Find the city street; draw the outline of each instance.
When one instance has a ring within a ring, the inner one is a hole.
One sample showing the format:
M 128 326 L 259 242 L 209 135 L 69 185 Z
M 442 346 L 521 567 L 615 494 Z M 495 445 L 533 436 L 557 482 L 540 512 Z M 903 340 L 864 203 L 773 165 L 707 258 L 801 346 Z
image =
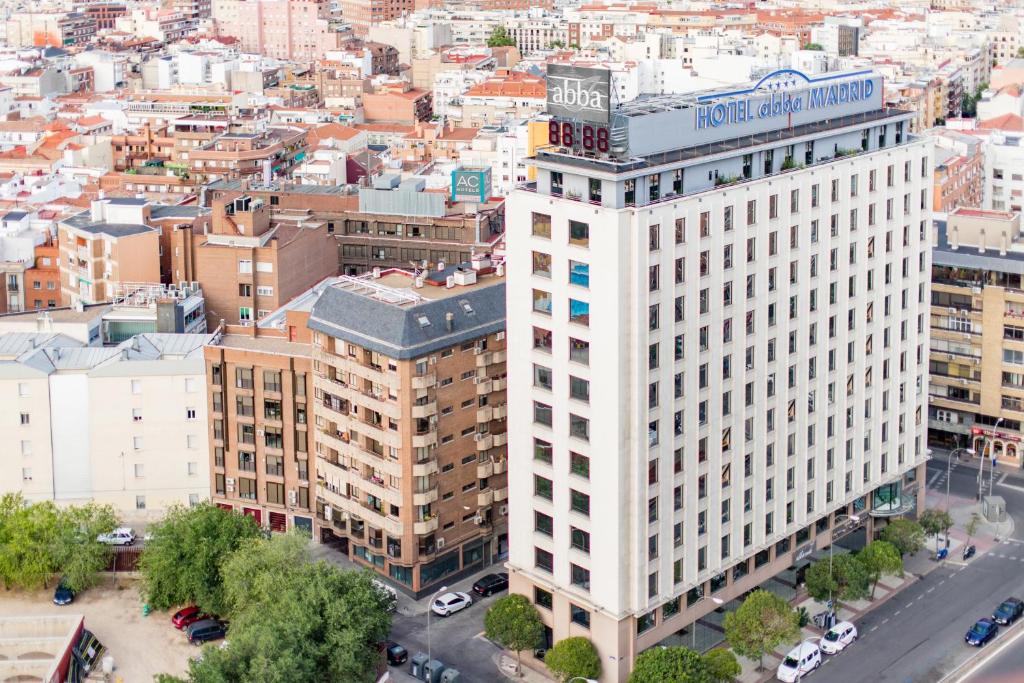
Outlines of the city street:
M 1024 593 L 1024 542 L 1020 538 L 1023 525 L 1019 525 L 1012 537 L 999 543 L 963 566 L 955 555 L 945 565 L 934 570 L 861 619 L 858 625 L 860 641 L 839 656 L 827 658 L 818 676 L 831 680 L 912 683 L 934 683 L 978 651 L 964 643 L 963 636 L 977 618 L 988 616 L 1003 598 Z M 1019 473 L 996 468 L 995 494 L 1005 497 L 1009 514 L 1019 516 L 1024 509 L 1024 480 Z M 1004 677 L 971 677 L 971 681 L 1000 682 L 1019 679 L 1024 658 L 1018 649 L 1009 648 L 993 661 L 991 675 Z M 951 498 L 973 499 L 978 491 L 977 470 L 969 465 L 954 463 L 949 483 Z M 929 501 L 941 505 L 946 491 L 946 452 L 934 453 L 928 469 Z M 1015 678 L 1005 678 L 1006 672 L 1017 670 Z M 986 491 L 989 472 L 986 466 Z

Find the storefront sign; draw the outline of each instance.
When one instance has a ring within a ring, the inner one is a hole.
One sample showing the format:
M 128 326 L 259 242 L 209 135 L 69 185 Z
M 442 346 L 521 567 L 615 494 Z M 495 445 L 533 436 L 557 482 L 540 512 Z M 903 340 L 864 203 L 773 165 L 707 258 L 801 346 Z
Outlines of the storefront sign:
M 799 562 L 810 557 L 813 553 L 815 549 L 814 541 L 805 544 L 794 551 L 794 563 Z

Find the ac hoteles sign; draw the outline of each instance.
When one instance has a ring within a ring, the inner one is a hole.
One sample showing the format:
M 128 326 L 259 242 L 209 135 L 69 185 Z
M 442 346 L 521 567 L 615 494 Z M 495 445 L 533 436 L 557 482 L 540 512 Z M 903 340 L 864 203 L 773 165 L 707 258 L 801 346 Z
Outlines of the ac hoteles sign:
M 597 69 L 555 64 L 551 64 L 547 66 L 546 81 L 547 95 L 546 104 L 547 114 L 560 118 L 599 123 L 608 123 L 610 116 L 610 71 L 606 69 Z
M 451 200 L 456 201 L 476 203 L 486 203 L 491 193 L 491 168 L 467 168 L 461 167 L 452 171 L 451 180 Z

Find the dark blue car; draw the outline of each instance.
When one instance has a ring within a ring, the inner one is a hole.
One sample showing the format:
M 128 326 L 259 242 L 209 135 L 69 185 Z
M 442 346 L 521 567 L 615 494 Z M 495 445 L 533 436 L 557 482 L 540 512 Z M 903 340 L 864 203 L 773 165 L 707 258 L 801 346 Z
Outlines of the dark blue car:
M 62 580 L 58 584 L 55 590 L 53 600 L 54 604 L 61 606 L 69 604 L 72 602 L 75 596 L 75 592 Z
M 995 636 L 998 631 L 998 625 L 991 619 L 985 618 L 977 621 L 973 627 L 965 634 L 965 641 L 970 645 L 980 647 L 987 643 Z
M 1024 612 L 1024 602 L 1012 596 L 1006 600 L 997 607 L 993 615 L 993 620 L 998 624 L 1003 625 L 1007 625 L 1011 624 L 1019 618 Z

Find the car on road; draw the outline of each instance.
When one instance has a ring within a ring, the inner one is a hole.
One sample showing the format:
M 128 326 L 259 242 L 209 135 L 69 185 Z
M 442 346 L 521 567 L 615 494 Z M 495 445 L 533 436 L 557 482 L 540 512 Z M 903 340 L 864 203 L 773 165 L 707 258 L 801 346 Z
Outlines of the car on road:
M 1024 601 L 1014 597 L 1010 597 L 1000 604 L 994 612 L 992 619 L 999 625 L 1010 625 L 1024 614 Z
M 389 665 L 396 666 L 405 663 L 408 659 L 408 651 L 404 647 L 393 641 L 386 641 L 382 646 L 386 655 L 387 661 Z
M 820 666 L 822 662 L 821 650 L 813 641 L 806 640 L 791 650 L 777 669 L 777 679 L 786 683 L 795 683 Z
M 133 544 L 136 539 L 134 532 L 131 528 L 124 527 L 115 529 L 109 533 L 101 534 L 96 538 L 98 542 L 110 545 L 121 545 L 128 546 Z
M 998 631 L 998 626 L 993 620 L 986 618 L 978 620 L 965 635 L 965 641 L 970 645 L 980 647 L 987 643 L 995 636 Z
M 56 587 L 54 592 L 53 603 L 59 606 L 70 604 L 74 599 L 76 593 L 68 585 L 63 578 Z
M 463 592 L 450 592 L 442 595 L 435 599 L 431 606 L 431 610 L 436 614 L 443 617 L 447 617 L 472 605 L 473 601 L 469 595 Z
M 224 638 L 226 634 L 226 627 L 222 622 L 208 618 L 193 623 L 186 628 L 186 634 L 189 642 L 196 645 L 209 641 Z
M 171 621 L 173 626 L 180 630 L 184 629 L 196 622 L 212 618 L 207 615 L 202 613 L 199 607 L 191 605 L 180 610 L 174 614 Z
M 478 595 L 487 597 L 496 592 L 507 590 L 509 586 L 509 578 L 507 573 L 499 573 L 489 574 L 482 577 L 472 585 L 472 591 Z
M 857 639 L 858 635 L 857 628 L 850 622 L 844 621 L 838 623 L 826 632 L 820 642 L 820 649 L 825 654 L 836 654 L 843 650 Z

